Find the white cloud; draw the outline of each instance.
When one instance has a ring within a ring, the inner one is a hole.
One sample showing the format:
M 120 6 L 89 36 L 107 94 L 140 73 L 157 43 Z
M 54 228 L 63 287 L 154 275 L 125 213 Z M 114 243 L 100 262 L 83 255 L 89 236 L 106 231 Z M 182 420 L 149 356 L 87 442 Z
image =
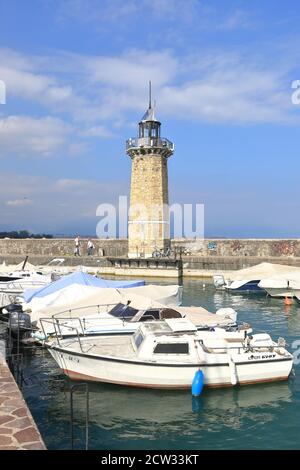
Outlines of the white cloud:
M 94 126 L 84 131 L 82 131 L 82 135 L 88 137 L 95 137 L 110 138 L 114 136 L 114 134 L 108 129 L 104 126 L 100 125 L 96 126 Z
M 16 96 L 23 99 L 32 100 L 45 104 L 51 105 L 55 105 L 72 98 L 72 87 L 69 85 L 59 84 L 59 79 L 53 75 L 45 73 L 45 69 L 44 57 L 25 56 L 15 51 L 7 49 L 0 49 L 0 76 L 5 82 L 7 86 L 7 92 L 8 96 Z
M 299 118 L 292 115 L 289 97 L 282 84 L 281 78 L 275 74 L 249 69 L 236 74 L 226 70 L 222 70 L 215 74 L 205 76 L 202 80 L 186 83 L 180 86 L 166 87 L 162 90 L 159 100 L 161 108 L 165 110 L 167 115 L 186 120 L 198 120 L 208 122 L 218 122 L 238 124 L 243 123 L 286 123 L 299 122 Z
M 87 226 L 93 233 L 99 220 L 96 216 L 96 208 L 101 202 L 117 204 L 119 194 L 126 194 L 128 183 L 123 181 L 106 182 L 102 183 L 96 180 L 64 178 L 57 179 L 46 177 L 31 176 L 12 173 L 2 173 L 0 175 L 0 202 L 1 212 L 0 229 L 27 229 L 33 232 L 51 232 L 59 233 L 71 231 L 78 231 L 83 232 Z
M 136 91 L 137 89 L 144 90 L 146 85 L 151 77 L 155 77 L 155 85 L 159 87 L 170 81 L 175 77 L 178 67 L 178 60 L 172 56 L 171 52 L 154 52 L 150 53 L 143 50 L 133 50 L 116 57 L 107 57 L 103 56 L 88 58 L 84 61 L 82 57 L 80 59 L 86 67 L 86 71 L 89 76 L 91 81 L 103 83 L 110 86 L 125 87 L 130 90 Z
M 8 95 L 27 100 L 30 110 L 32 103 L 36 102 L 43 105 L 47 113 L 45 117 L 35 118 L 28 116 L 11 116 L 0 118 L 1 156 L 10 154 L 52 156 L 62 152 L 71 155 L 89 152 L 90 139 L 105 139 L 114 137 L 116 127 L 132 125 L 144 111 L 147 104 L 147 88 L 149 79 L 153 82 L 154 96 L 157 100 L 159 116 L 193 121 L 233 123 L 300 123 L 296 110 L 291 103 L 288 76 L 293 65 L 286 58 L 265 64 L 260 57 L 225 51 L 219 49 L 180 56 L 169 50 L 158 51 L 130 50 L 114 56 L 91 56 L 61 52 L 46 56 L 27 56 L 5 49 L 0 51 L 1 56 L 0 75 L 7 83 Z
M 0 137 L 1 141 L 0 156 L 14 154 L 22 156 L 35 155 L 46 157 L 52 156 L 64 150 L 68 150 L 68 137 L 71 131 L 71 127 L 59 119 L 48 116 L 38 119 L 25 116 L 10 116 L 0 120 Z
M 6 205 L 11 206 L 17 207 L 22 206 L 30 205 L 34 202 L 33 201 L 25 197 L 22 199 L 9 200 L 5 202 Z

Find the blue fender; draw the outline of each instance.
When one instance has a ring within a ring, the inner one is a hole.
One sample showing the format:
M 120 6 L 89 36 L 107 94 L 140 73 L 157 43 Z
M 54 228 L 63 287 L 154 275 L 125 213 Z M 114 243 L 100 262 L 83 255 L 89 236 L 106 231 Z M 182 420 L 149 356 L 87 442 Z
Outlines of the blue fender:
M 192 384 L 192 395 L 195 396 L 199 396 L 201 395 L 204 384 L 204 376 L 202 371 L 200 370 L 198 370 L 195 374 Z

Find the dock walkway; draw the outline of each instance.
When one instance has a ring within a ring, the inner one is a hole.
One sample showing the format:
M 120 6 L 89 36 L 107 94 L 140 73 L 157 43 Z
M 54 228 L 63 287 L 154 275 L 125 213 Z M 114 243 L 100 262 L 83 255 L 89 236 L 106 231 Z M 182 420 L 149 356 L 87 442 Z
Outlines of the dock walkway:
M 10 371 L 5 359 L 4 346 L 4 342 L 0 340 L 0 450 L 46 450 L 44 443 L 36 425 L 24 399 Z

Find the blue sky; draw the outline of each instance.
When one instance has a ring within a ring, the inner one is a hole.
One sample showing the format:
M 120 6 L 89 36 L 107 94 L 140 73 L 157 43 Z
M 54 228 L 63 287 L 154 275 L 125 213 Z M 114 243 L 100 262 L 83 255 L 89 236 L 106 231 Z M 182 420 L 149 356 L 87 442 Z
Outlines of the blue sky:
M 147 107 L 147 83 L 151 80 L 164 136 L 175 142 L 176 150 L 169 162 L 169 186 L 171 202 L 205 204 L 205 236 L 248 237 L 298 237 L 300 228 L 299 149 L 300 106 L 292 103 L 292 81 L 300 79 L 299 19 L 300 7 L 297 1 L 253 0 L 151 0 L 0 0 L 0 80 L 4 80 L 7 90 L 6 105 L 0 104 L 0 229 L 27 229 L 37 232 L 94 234 L 97 225 L 96 208 L 99 203 L 117 203 L 119 195 L 129 194 L 130 160 L 125 153 L 125 140 L 136 134 L 137 123 Z

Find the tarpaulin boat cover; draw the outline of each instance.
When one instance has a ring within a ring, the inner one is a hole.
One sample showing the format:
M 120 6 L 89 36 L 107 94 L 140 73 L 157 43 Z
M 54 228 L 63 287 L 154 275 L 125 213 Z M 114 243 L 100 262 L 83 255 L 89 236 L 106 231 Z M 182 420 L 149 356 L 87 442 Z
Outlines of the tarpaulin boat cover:
M 170 305 L 177 306 L 181 300 L 181 293 L 182 287 L 177 285 L 161 286 L 143 286 L 123 289 L 103 288 L 73 284 L 50 294 L 44 297 L 34 297 L 30 302 L 23 305 L 23 309 L 30 312 L 31 321 L 36 321 L 43 317 L 49 317 L 53 315 L 68 316 L 94 315 L 95 313 L 109 310 L 114 305 L 120 302 L 126 304 L 129 300 L 134 308 L 141 309 L 147 309 L 151 306 L 154 307 Z
M 24 292 L 23 296 L 24 300 L 28 303 L 34 298 L 41 298 L 60 290 L 68 286 L 75 284 L 98 287 L 99 288 L 130 288 L 145 285 L 145 281 L 133 281 L 117 280 L 119 281 L 101 279 L 81 271 L 76 272 L 65 276 L 41 288 L 32 290 L 28 290 Z
M 6 265 L 4 261 L 0 266 L 0 272 L 8 273 L 22 270 L 24 263 L 24 261 L 16 265 Z M 24 270 L 27 271 L 35 271 L 38 269 L 34 265 L 28 262 L 27 261 Z
M 275 289 L 285 288 L 296 289 L 300 289 L 300 267 L 289 267 L 289 270 L 273 276 L 263 278 L 259 284 L 259 287 L 266 289 L 270 288 Z
M 231 281 L 243 281 L 260 280 L 273 277 L 275 276 L 284 275 L 287 273 L 292 273 L 290 271 L 299 272 L 299 268 L 287 265 L 276 264 L 264 262 L 257 265 L 232 272 L 230 274 L 228 277 Z

